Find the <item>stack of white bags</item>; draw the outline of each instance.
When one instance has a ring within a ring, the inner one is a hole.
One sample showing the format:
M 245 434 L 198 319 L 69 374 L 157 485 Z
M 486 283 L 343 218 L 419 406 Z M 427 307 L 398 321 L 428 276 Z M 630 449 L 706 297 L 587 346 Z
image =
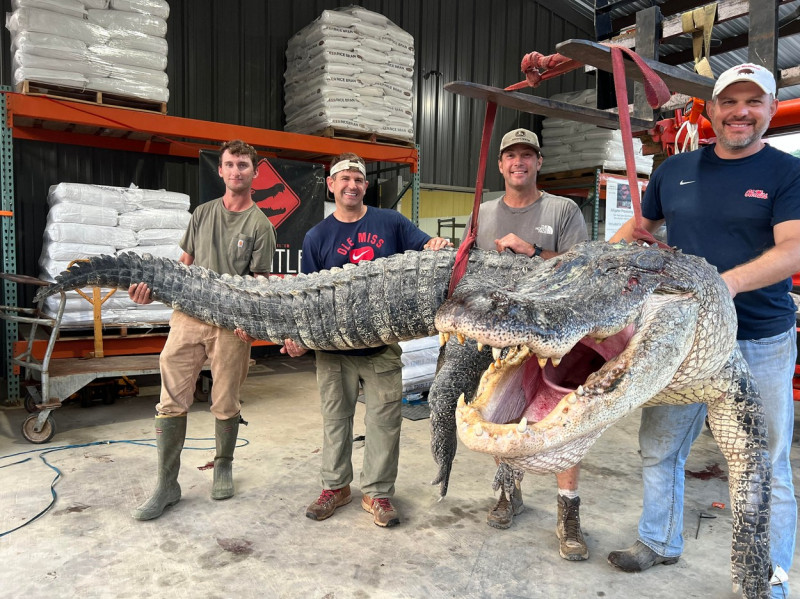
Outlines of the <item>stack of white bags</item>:
M 419 393 L 428 392 L 434 379 L 439 355 L 440 346 L 439 335 L 427 337 L 398 343 L 402 349 L 401 359 L 403 364 L 402 375 L 403 394 Z
M 620 130 L 613 130 L 569 120 L 549 117 L 543 120 L 542 138 L 543 166 L 541 170 L 542 174 L 574 169 L 602 167 L 606 170 L 625 171 L 626 167 Z M 550 99 L 583 106 L 595 107 L 596 92 L 592 89 L 579 92 L 570 92 L 554 95 Z M 653 156 L 644 156 L 642 152 L 642 141 L 634 137 L 633 142 L 636 170 L 638 174 L 648 175 L 652 172 Z
M 178 260 L 182 251 L 178 245 L 191 218 L 189 196 L 174 192 L 69 183 L 61 183 L 50 188 L 48 199 L 49 209 L 40 263 L 41 271 L 40 278 L 50 282 L 69 265 L 70 261 L 102 255 L 116 255 L 128 251 Z M 104 324 L 166 323 L 173 311 L 160 302 L 144 305 L 137 305 L 129 299 L 126 290 L 118 290 L 102 306 L 102 320 Z M 93 323 L 93 306 L 75 291 L 69 291 L 62 321 L 63 325 L 84 326 Z M 51 317 L 56 317 L 61 296 L 52 296 L 45 301 L 44 312 Z M 91 287 L 81 290 L 92 298 Z M 101 289 L 101 297 L 105 297 L 111 289 Z
M 15 86 L 25 80 L 43 84 L 52 84 L 116 94 L 164 103 L 169 99 L 168 78 L 166 73 L 168 46 L 165 38 L 169 6 L 166 0 L 12 0 L 13 12 L 7 15 L 6 26 L 11 33 L 11 46 Z
M 316 135 L 331 126 L 334 130 L 376 134 L 404 141 L 414 141 L 414 38 L 383 15 L 355 6 L 334 10 L 326 10 L 314 21 L 292 37 L 287 46 L 287 68 L 285 74 L 285 99 L 286 131 Z

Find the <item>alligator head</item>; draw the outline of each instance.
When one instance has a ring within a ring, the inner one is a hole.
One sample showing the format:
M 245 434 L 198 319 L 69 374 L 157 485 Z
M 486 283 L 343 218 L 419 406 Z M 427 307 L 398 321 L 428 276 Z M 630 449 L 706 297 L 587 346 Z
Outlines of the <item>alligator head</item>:
M 700 258 L 669 250 L 625 244 L 583 243 L 516 280 L 486 280 L 479 286 L 467 283 L 442 305 L 435 318 L 438 331 L 469 342 L 455 352 L 489 364 L 475 386 L 463 385 L 452 425 L 467 448 L 493 455 L 513 468 L 534 473 L 560 472 L 577 463 L 605 429 L 641 405 L 707 403 L 712 431 L 729 464 L 734 512 L 733 582 L 742 584 L 748 597 L 759 597 L 767 593 L 769 465 L 760 400 L 735 342 L 736 316 L 728 290 L 716 270 Z M 440 483 L 446 489 L 450 455 L 440 455 Z M 443 439 L 434 440 L 434 450 L 450 445 Z M 756 526 L 743 515 L 755 515 Z

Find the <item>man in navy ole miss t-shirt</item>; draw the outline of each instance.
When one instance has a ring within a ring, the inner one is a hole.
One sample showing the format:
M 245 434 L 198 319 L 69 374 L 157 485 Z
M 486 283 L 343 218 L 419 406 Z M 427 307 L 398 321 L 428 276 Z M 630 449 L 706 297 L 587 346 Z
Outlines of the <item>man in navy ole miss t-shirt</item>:
M 321 475 L 322 493 L 307 507 L 306 516 L 314 520 L 323 520 L 333 515 L 335 509 L 351 502 L 353 422 L 359 387 L 363 387 L 366 412 L 365 448 L 360 483 L 363 509 L 371 513 L 375 524 L 384 527 L 399 524 L 399 514 L 391 502 L 398 468 L 402 393 L 402 367 L 400 346 L 395 345 L 342 351 L 316 351 L 316 362 L 323 420 L 323 442 Z M 358 155 L 347 153 L 333 159 L 327 184 L 336 204 L 335 211 L 306 234 L 303 245 L 301 271 L 308 273 L 388 256 L 408 250 L 439 249 L 452 245 L 447 239 L 430 237 L 397 211 L 366 206 L 363 201 L 367 185 L 365 163 Z M 287 339 L 281 352 L 296 357 L 308 351 L 298 341 Z

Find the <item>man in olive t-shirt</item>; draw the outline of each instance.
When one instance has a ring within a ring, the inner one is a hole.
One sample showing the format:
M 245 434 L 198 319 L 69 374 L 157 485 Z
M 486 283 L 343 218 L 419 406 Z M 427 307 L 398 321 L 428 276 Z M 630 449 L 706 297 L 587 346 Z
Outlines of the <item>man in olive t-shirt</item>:
M 158 479 L 156 489 L 150 498 L 131 513 L 136 520 L 148 520 L 160 517 L 164 509 L 180 501 L 181 490 L 177 480 L 180 464 L 180 454 L 185 440 L 187 413 L 193 402 L 196 380 L 206 360 L 210 362 L 213 383 L 210 409 L 215 418 L 216 455 L 214 462 L 214 477 L 211 495 L 212 499 L 226 499 L 233 496 L 232 463 L 240 419 L 239 389 L 247 376 L 252 339 L 242 328 L 231 331 L 208 324 L 175 310 L 170 321 L 170 332 L 160 357 L 162 388 L 155 423 L 158 452 Z M 252 183 L 257 173 L 258 157 L 254 147 L 235 139 L 222 145 L 218 171 L 226 186 L 225 196 L 196 207 L 180 245 L 183 251 L 179 261 L 187 265 L 195 264 L 223 274 L 264 276 L 269 274 L 276 243 L 275 228 L 251 198 Z M 129 296 L 137 303 L 144 304 L 152 302 L 147 284 L 139 283 L 130 287 Z

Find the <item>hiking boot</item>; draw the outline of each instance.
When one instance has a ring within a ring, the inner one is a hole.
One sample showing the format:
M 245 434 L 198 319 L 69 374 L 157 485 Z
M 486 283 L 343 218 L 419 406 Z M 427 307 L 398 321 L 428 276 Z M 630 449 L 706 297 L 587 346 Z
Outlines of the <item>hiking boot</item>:
M 524 506 L 520 488 L 516 485 L 509 500 L 502 488 L 500 496 L 497 502 L 487 515 L 487 524 L 495 528 L 502 529 L 506 529 L 510 527 L 513 520 L 513 516 L 521 514 L 524 510 Z
M 382 527 L 388 527 L 396 525 L 400 523 L 399 514 L 393 506 L 389 498 L 377 498 L 373 499 L 365 494 L 362 498 L 362 508 L 373 515 L 375 524 Z
M 323 520 L 328 518 L 334 513 L 335 509 L 349 503 L 352 499 L 349 485 L 342 488 L 334 490 L 328 489 L 323 489 L 320 496 L 307 508 L 306 517 L 315 520 Z
M 559 551 L 561 558 L 571 561 L 579 561 L 588 559 L 588 549 L 581 530 L 579 512 L 580 500 L 579 496 L 573 499 L 558 495 L 558 509 L 556 534 L 560 542 Z
M 670 557 L 661 556 L 639 540 L 637 540 L 633 546 L 625 550 L 613 551 L 608 555 L 608 562 L 612 565 L 626 572 L 641 572 L 657 564 L 670 565 L 677 563 L 680 556 Z

